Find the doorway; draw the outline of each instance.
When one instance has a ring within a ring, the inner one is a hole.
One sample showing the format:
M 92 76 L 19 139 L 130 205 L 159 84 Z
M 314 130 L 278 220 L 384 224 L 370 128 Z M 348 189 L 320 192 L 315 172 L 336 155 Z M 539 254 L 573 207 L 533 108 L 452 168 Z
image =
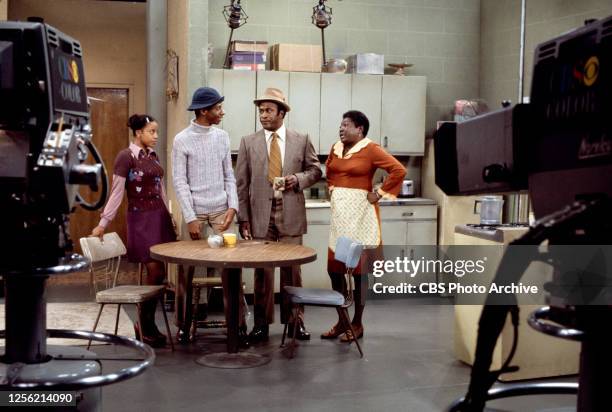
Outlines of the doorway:
M 102 156 L 109 180 L 109 193 L 112 180 L 114 161 L 118 153 L 129 145 L 129 128 L 127 127 L 129 106 L 129 90 L 122 88 L 96 88 L 92 87 L 86 89 L 90 100 L 90 119 L 93 135 L 92 141 Z M 79 239 L 90 234 L 93 229 L 99 222 L 103 208 L 95 211 L 88 211 L 77 205 L 75 212 L 70 215 L 70 231 L 76 252 L 81 253 Z M 125 244 L 127 244 L 126 219 L 127 203 L 124 198 L 113 222 L 106 228 L 106 232 L 117 232 Z M 91 201 L 98 198 L 100 192 L 93 192 L 87 187 L 80 187 L 81 194 L 86 201 Z M 90 155 L 89 161 L 94 162 Z

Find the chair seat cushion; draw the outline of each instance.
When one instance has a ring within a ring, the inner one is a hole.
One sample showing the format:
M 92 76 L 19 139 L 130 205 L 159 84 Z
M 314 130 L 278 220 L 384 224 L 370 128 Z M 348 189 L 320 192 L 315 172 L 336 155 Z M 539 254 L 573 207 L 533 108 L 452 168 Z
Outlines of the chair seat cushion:
M 140 303 L 155 298 L 161 294 L 165 288 L 164 286 L 146 285 L 124 285 L 100 291 L 96 295 L 96 303 Z
M 344 296 L 338 292 L 330 289 L 306 288 L 289 286 L 285 286 L 285 290 L 288 294 L 292 303 L 299 304 L 324 305 L 331 306 L 339 306 L 344 304 L 345 300 Z

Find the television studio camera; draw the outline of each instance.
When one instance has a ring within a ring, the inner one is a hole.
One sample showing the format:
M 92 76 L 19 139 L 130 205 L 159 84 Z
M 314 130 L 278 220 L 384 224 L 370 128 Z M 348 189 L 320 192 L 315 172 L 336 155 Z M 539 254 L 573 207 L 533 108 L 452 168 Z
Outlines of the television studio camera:
M 92 142 L 81 45 L 78 41 L 37 19 L 26 22 L 0 22 L 0 207 L 4 220 L 0 271 L 5 283 L 6 330 L 0 333 L 6 339 L 5 352 L 0 361 L 0 390 L 13 388 L 73 390 L 105 385 L 137 375 L 152 363 L 153 353 L 151 349 L 133 340 L 109 335 L 67 330 L 46 330 L 46 305 L 45 282 L 49 276 L 82 270 L 88 263 L 84 257 L 74 254 L 69 233 L 69 215 L 78 203 L 90 211 L 100 208 L 106 200 L 108 184 L 102 160 Z M 123 370 L 113 375 L 101 375 L 95 357 L 77 367 L 61 361 L 83 355 L 74 351 L 89 352 L 74 348 L 73 353 L 66 355 L 67 346 L 62 347 L 62 354 L 52 347 L 47 351 L 46 337 L 101 340 L 133 347 L 144 353 L 147 359 L 136 367 Z M 100 180 L 102 184 L 101 196 L 93 203 L 87 203 L 78 192 L 79 186 L 86 185 L 96 191 Z M 64 368 L 80 370 L 68 375 Z
M 531 314 L 529 324 L 537 330 L 559 338 L 581 341 L 579 383 L 543 383 L 510 385 L 489 390 L 500 374 L 517 370 L 511 363 L 517 342 L 518 307 L 516 297 L 510 294 L 499 304 L 488 295 L 479 323 L 476 353 L 467 395 L 452 405 L 450 411 L 482 411 L 487 400 L 511 396 L 542 394 L 578 394 L 577 411 L 609 410 L 609 374 L 612 369 L 612 342 L 607 331 L 612 323 L 612 306 L 609 299 L 590 304 L 573 300 L 562 284 L 568 279 L 559 277 L 565 264 L 576 257 L 571 253 L 554 253 L 555 245 L 567 245 L 577 251 L 584 246 L 589 250 L 584 268 L 573 273 L 577 285 L 592 275 L 591 264 L 606 275 L 598 285 L 602 287 L 601 295 L 609 294 L 610 258 L 605 252 L 612 243 L 612 51 L 612 16 L 600 20 L 588 21 L 584 26 L 538 45 L 535 51 L 530 103 L 510 106 L 458 123 L 444 123 L 434 136 L 436 184 L 447 194 L 452 195 L 529 191 L 536 221 L 525 235 L 510 244 L 501 261 L 493 281 L 498 284 L 518 282 L 531 262 L 537 260 L 551 264 L 555 270 L 552 281 L 546 285 L 550 305 Z M 494 348 L 509 313 L 514 327 L 514 346 L 500 371 L 489 371 Z M 529 251 L 512 249 L 514 245 L 530 246 Z M 600 291 L 591 291 L 577 295 L 597 296 Z M 548 252 L 537 248 L 548 241 Z

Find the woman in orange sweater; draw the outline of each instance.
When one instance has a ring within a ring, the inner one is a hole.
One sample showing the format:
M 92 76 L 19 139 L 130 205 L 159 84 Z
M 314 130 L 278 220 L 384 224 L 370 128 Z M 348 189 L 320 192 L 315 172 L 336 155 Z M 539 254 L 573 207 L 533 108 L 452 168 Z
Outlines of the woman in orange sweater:
M 343 263 L 335 260 L 334 253 L 336 240 L 343 235 L 363 244 L 365 248 L 360 263 L 354 271 L 355 281 L 355 289 L 354 293 L 355 311 L 352 321 L 353 329 L 357 337 L 353 336 L 347 325 L 342 325 L 340 320 L 327 332 L 320 336 L 324 339 L 334 339 L 344 334 L 341 340 L 346 343 L 363 336 L 362 316 L 365 305 L 365 296 L 367 292 L 367 272 L 362 274 L 362 269 L 368 268 L 374 258 L 382 256 L 379 201 L 382 198 L 395 198 L 399 192 L 406 170 L 400 162 L 377 144 L 366 137 L 369 129 L 369 119 L 360 111 L 347 111 L 343 116 L 339 131 L 340 141 L 334 144 L 326 163 L 328 187 L 331 193 L 331 223 L 328 254 L 328 273 L 331 279 L 333 289 L 345 295 L 347 287 L 344 274 L 346 269 Z M 372 182 L 375 171 L 380 168 L 385 170 L 388 174 L 381 187 L 373 191 Z

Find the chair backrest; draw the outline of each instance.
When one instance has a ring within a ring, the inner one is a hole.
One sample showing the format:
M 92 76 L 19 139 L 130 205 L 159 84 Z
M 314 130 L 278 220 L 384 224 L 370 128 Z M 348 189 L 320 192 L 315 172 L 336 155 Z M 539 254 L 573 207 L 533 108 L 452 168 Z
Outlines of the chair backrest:
M 118 234 L 114 232 L 103 234 L 103 241 L 98 237 L 84 237 L 80 239 L 80 244 L 84 255 L 93 263 L 124 255 L 127 251 L 125 246 Z
M 344 263 L 347 269 L 354 269 L 358 264 L 363 250 L 363 246 L 362 244 L 347 237 L 342 236 L 337 239 L 335 251 L 335 259 Z
M 114 232 L 103 234 L 103 241 L 98 237 L 84 237 L 80 239 L 80 243 L 84 256 L 90 260 L 90 272 L 92 289 L 94 293 L 98 291 L 97 283 L 100 278 L 104 282 L 106 288 L 116 285 L 121 258 L 127 251 L 125 246 L 118 234 Z

